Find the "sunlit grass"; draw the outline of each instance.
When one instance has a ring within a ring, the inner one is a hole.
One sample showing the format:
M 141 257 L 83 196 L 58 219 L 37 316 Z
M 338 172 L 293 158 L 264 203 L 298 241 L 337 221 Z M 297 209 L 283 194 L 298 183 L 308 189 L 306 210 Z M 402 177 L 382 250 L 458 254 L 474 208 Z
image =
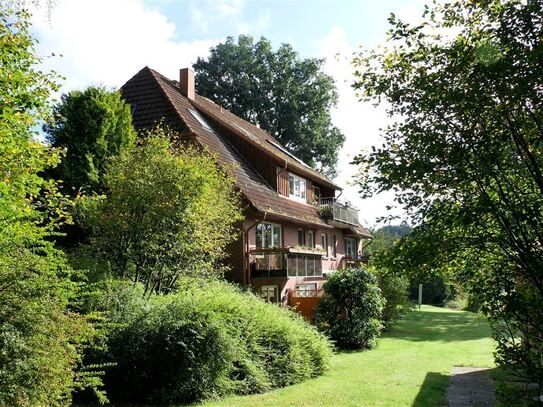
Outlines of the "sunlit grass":
M 365 406 L 371 407 L 386 406 L 402 407 L 406 406 L 427 407 L 442 406 L 451 368 L 458 365 L 485 367 L 493 367 L 493 344 L 487 322 L 472 313 L 428 306 L 423 306 L 421 310 L 413 311 L 389 333 L 381 339 L 376 349 L 362 352 L 339 352 L 333 356 L 329 372 L 319 378 L 268 393 L 250 396 L 229 398 L 203 404 L 209 406 Z

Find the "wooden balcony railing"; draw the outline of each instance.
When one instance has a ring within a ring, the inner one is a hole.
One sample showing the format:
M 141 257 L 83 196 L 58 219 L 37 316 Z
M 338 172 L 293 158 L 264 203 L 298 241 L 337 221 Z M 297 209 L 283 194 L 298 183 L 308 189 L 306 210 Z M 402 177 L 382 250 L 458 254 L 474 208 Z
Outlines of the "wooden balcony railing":
M 298 298 L 318 298 L 322 296 L 324 292 L 322 289 L 292 289 L 290 290 L 289 291 L 289 296 L 291 299 Z
M 289 290 L 288 297 L 288 305 L 299 313 L 310 322 L 313 322 L 318 302 L 323 293 L 323 289 L 307 289 L 301 290 L 293 289 Z

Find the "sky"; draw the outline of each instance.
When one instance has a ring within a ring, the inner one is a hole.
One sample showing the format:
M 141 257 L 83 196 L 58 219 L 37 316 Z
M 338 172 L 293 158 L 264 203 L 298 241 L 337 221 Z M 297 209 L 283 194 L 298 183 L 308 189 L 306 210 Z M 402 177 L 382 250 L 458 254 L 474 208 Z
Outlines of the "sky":
M 48 18 L 45 8 L 34 10 L 32 31 L 39 42 L 36 52 L 43 57 L 44 69 L 53 69 L 65 78 L 62 82 L 62 92 L 93 85 L 103 85 L 113 88 L 119 88 L 144 66 L 148 66 L 173 79 L 177 79 L 180 68 L 189 67 L 200 57 L 207 57 L 210 48 L 228 37 L 249 34 L 256 38 L 267 37 L 275 48 L 282 43 L 290 43 L 302 58 L 314 57 L 325 58 L 324 70 L 335 79 L 339 95 L 338 106 L 331 112 L 333 122 L 347 137 L 339 156 L 337 183 L 345 188 L 342 197 L 360 209 L 360 219 L 366 226 L 375 227 L 377 218 L 388 215 L 386 205 L 393 205 L 393 195 L 385 194 L 362 200 L 352 179 L 357 169 L 350 163 L 355 155 L 380 142 L 380 129 L 386 126 L 387 118 L 383 108 L 359 101 L 351 86 L 353 79 L 349 58 L 359 47 L 372 48 L 385 41 L 388 26 L 387 19 L 391 12 L 408 21 L 414 21 L 422 14 L 425 1 L 420 0 L 195 0 L 57 0 Z M 393 214 L 402 214 L 398 208 Z

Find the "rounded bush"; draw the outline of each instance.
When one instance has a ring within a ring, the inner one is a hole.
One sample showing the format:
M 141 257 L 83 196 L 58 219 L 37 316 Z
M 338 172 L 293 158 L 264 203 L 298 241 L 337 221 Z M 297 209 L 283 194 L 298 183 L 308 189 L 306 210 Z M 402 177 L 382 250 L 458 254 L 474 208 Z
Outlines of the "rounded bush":
M 100 302 L 114 306 L 111 317 L 118 326 L 109 337 L 107 358 L 117 364 L 106 372 L 104 379 L 108 396 L 112 402 L 183 403 L 230 394 L 251 394 L 299 382 L 321 374 L 326 368 L 331 351 L 330 343 L 323 335 L 297 315 L 287 309 L 266 303 L 250 293 L 242 291 L 227 283 L 214 281 L 188 280 L 180 283 L 180 293 L 154 297 L 140 303 L 130 300 L 131 305 L 139 304 L 139 310 L 128 313 L 123 311 L 122 301 L 130 299 L 125 287 L 118 291 L 119 298 Z M 110 290 L 107 295 L 115 296 L 115 290 Z
M 343 269 L 330 274 L 327 281 L 323 286 L 324 294 L 318 305 L 316 315 L 317 324 L 335 343 L 339 348 L 372 348 L 376 343 L 377 338 L 384 327 L 380 320 L 384 305 L 384 300 L 379 289 L 375 275 L 363 269 Z

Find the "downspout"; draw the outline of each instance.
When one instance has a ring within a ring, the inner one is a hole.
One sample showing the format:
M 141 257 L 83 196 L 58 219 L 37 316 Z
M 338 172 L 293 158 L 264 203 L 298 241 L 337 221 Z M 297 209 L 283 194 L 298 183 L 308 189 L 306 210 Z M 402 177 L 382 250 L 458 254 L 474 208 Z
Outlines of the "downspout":
M 362 250 L 362 254 L 364 254 L 364 250 L 372 243 L 373 239 L 373 237 L 372 237 L 367 240 L 369 240 L 367 244 L 363 245 Z
M 373 237 L 372 237 L 367 240 L 369 240 L 368 243 L 363 245 L 362 248 L 362 256 L 366 255 L 365 254 L 365 249 L 372 243 L 373 239 Z M 369 256 L 368 258 L 368 266 L 369 264 Z
M 249 249 L 250 251 L 249 238 L 249 231 L 255 227 L 260 223 L 264 222 L 267 216 L 266 210 L 262 219 L 256 221 L 244 230 L 244 235 L 246 247 L 245 260 L 245 264 L 246 270 L 244 274 L 244 285 L 249 286 L 251 281 L 250 276 L 250 256 Z

